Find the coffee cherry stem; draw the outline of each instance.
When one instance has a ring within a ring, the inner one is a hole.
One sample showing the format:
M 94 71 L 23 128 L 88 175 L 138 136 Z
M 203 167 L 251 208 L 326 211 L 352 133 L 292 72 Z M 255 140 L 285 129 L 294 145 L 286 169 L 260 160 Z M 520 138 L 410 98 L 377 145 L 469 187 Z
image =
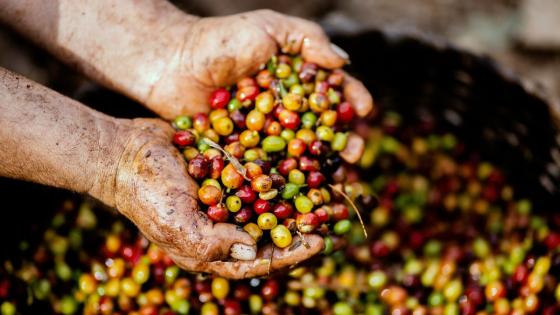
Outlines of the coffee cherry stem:
M 358 211 L 357 207 L 350 197 L 340 189 L 334 185 L 330 184 L 328 184 L 331 188 L 343 196 L 349 203 L 357 215 L 361 225 L 364 236 L 366 239 L 368 236 L 364 222 L 359 211 Z
M 218 144 L 211 140 L 207 138 L 203 138 L 201 139 L 211 147 L 221 151 L 231 163 L 234 166 L 238 173 L 244 177 L 244 179 L 250 181 L 250 178 L 247 177 L 246 170 L 243 166 L 239 161 L 239 160 L 226 151 Z

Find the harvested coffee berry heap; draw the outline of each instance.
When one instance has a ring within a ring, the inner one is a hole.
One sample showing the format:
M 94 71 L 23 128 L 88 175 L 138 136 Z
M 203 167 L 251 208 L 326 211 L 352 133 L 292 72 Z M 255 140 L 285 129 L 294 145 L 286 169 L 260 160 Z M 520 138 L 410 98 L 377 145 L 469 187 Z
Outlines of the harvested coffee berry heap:
M 277 247 L 285 248 L 291 245 L 293 233 L 319 233 L 327 235 L 331 229 L 335 234 L 345 234 L 350 226 L 348 209 L 338 191 L 328 184 L 334 183 L 329 175 L 342 165 L 342 158 L 353 163 L 359 158 L 363 144 L 356 146 L 356 141 L 349 140 L 349 123 L 354 119 L 354 112 L 350 103 L 344 100 L 341 90 L 344 82 L 344 74 L 340 69 L 329 71 L 319 68 L 316 64 L 305 62 L 298 56 L 281 55 L 273 57 L 255 77 L 246 77 L 230 88 L 220 88 L 212 93 L 209 102 L 211 109 L 210 114 L 198 113 L 191 117 L 178 116 L 172 125 L 177 129 L 173 142 L 181 150 L 188 163 L 188 172 L 199 184 L 198 197 L 202 209 L 213 222 L 230 222 L 238 224 L 257 241 L 270 238 Z
M 133 225 L 112 213 L 92 209 L 89 203 L 68 201 L 54 213 L 48 226 L 35 227 L 27 240 L 5 244 L 17 248 L 3 250 L 0 262 L 0 311 L 2 315 L 27 314 L 205 314 L 287 314 L 380 315 L 384 314 L 505 315 L 540 314 L 551 315 L 560 313 L 560 212 L 540 207 L 535 200 L 520 196 L 508 180 L 505 170 L 484 160 L 453 135 L 436 129 L 428 123 L 402 125 L 399 114 L 389 112 L 383 115 L 374 127 L 357 123 L 357 129 L 366 140 L 366 147 L 359 165 L 369 168 L 367 172 L 351 166 L 346 172 L 348 196 L 362 190 L 378 196 L 379 202 L 369 201 L 367 224 L 369 238 L 365 239 L 358 222 L 351 220 L 347 237 L 349 244 L 345 249 L 291 270 L 288 274 L 269 278 L 232 281 L 219 277 L 196 275 L 180 270 L 163 251 L 140 235 Z M 360 180 L 359 173 L 367 174 L 367 181 Z

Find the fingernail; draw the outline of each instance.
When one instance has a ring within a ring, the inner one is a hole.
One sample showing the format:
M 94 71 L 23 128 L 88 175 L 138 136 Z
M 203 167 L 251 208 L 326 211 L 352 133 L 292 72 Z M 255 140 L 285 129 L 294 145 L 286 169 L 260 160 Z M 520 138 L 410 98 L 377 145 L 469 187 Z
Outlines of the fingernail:
M 341 48 L 333 43 L 331 43 L 330 46 L 333 51 L 334 52 L 340 57 L 348 61 L 349 63 L 349 54 Z
M 256 251 L 254 247 L 249 245 L 238 243 L 234 243 L 236 244 L 233 244 L 230 250 L 230 256 L 233 258 L 240 260 L 254 260 L 256 257 Z

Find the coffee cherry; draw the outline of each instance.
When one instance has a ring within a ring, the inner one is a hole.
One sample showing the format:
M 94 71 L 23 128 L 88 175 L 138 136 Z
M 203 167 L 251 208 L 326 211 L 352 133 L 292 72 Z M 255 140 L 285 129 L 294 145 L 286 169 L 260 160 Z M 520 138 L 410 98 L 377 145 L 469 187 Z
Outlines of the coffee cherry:
M 279 189 L 279 188 L 283 187 L 286 182 L 285 178 L 282 175 L 278 174 L 270 174 L 270 176 L 272 180 L 272 187 L 275 188 Z
M 248 113 L 245 120 L 246 126 L 249 130 L 258 131 L 262 130 L 264 126 L 265 121 L 265 117 L 263 113 L 257 110 L 253 110 Z
M 278 118 L 281 125 L 285 128 L 294 130 L 297 129 L 300 124 L 300 118 L 298 114 L 292 111 L 285 109 L 279 113 L 279 114 Z
M 290 171 L 288 177 L 289 182 L 298 185 L 303 185 L 305 182 L 305 177 L 304 173 L 297 169 L 294 169 Z
M 306 145 L 310 145 L 311 143 L 317 139 L 315 134 L 312 130 L 308 129 L 300 129 L 296 134 L 296 138 L 302 140 Z
M 227 136 L 233 132 L 234 124 L 232 120 L 228 117 L 223 117 L 218 119 L 213 122 L 213 127 L 216 132 L 221 136 Z
M 202 179 L 208 174 L 209 168 L 208 162 L 201 156 L 203 155 L 198 155 L 197 157 L 189 161 L 188 167 L 188 171 L 189 175 L 193 177 L 195 179 L 200 180 Z
M 203 203 L 210 206 L 213 206 L 219 203 L 221 199 L 222 193 L 221 195 L 221 190 L 212 185 L 207 185 L 199 188 L 198 193 L 199 200 Z
M 208 207 L 207 214 L 210 219 L 215 222 L 224 222 L 227 220 L 228 216 L 228 212 L 226 208 L 225 208 L 223 204 L 219 204 Z
M 282 201 L 274 205 L 272 212 L 279 219 L 285 219 L 291 217 L 293 213 L 293 207 L 291 203 L 286 201 Z
M 258 177 L 263 174 L 263 171 L 261 167 L 257 164 L 253 162 L 249 162 L 244 165 L 246 172 L 247 177 L 248 177 L 252 180 Z
M 150 276 L 150 270 L 148 265 L 143 263 L 140 263 L 135 266 L 132 270 L 132 279 L 137 283 L 141 285 L 142 284 L 148 281 L 148 280 Z
M 233 165 L 230 162 L 223 170 L 221 176 L 221 180 L 224 185 L 228 188 L 234 189 L 239 188 L 242 184 L 244 179 L 242 175 L 240 175 Z
M 185 131 L 179 131 L 174 134 L 173 139 L 173 143 L 180 147 L 184 147 L 188 146 L 193 145 L 196 139 L 194 135 L 189 131 L 183 130 Z
M 325 176 L 320 172 L 318 171 L 312 171 L 308 174 L 306 182 L 309 188 L 319 188 L 326 180 Z
M 340 103 L 337 107 L 337 119 L 338 121 L 343 123 L 347 123 L 351 122 L 354 117 L 354 111 L 352 105 L 348 102 L 342 102 L 344 103 Z
M 259 192 L 265 192 L 269 191 L 272 187 L 272 179 L 267 175 L 260 175 L 251 181 L 251 187 L 254 191 Z
M 266 283 L 262 286 L 261 291 L 261 296 L 267 301 L 271 301 L 278 296 L 279 292 L 279 286 L 278 282 L 274 279 L 270 279 L 266 281 Z
M 313 140 L 309 145 L 308 150 L 311 155 L 319 156 L 326 152 L 326 148 L 321 141 L 317 140 Z
M 124 278 L 121 282 L 121 291 L 125 296 L 130 297 L 136 297 L 139 293 L 141 288 L 140 285 L 130 278 L 126 277 L 128 278 Z
M 251 77 L 247 76 L 242 78 L 236 83 L 236 85 L 237 89 L 241 89 L 245 87 L 252 87 L 257 86 L 257 83 L 255 79 Z
M 343 151 L 346 146 L 348 138 L 348 134 L 346 133 L 336 132 L 333 139 L 331 145 L 332 150 L 337 151 Z
M 198 150 L 196 148 L 192 147 L 186 147 L 183 152 L 183 156 L 185 157 L 187 161 L 189 161 L 193 159 L 200 154 Z
M 88 274 L 82 274 L 79 279 L 79 281 L 78 285 L 81 291 L 85 293 L 86 294 L 90 294 L 94 292 L 97 286 L 96 280 L 95 279 L 92 275 Z
M 246 116 L 239 110 L 234 110 L 230 112 L 229 116 L 232 121 L 237 128 L 240 129 L 245 129 L 246 127 Z
M 219 314 L 219 310 L 217 305 L 215 303 L 209 302 L 207 302 L 202 305 L 200 313 L 202 315 L 217 315 Z
M 338 221 L 348 219 L 349 215 L 349 213 L 348 209 L 345 205 L 340 203 L 337 203 L 332 206 L 333 211 L 332 216 L 333 220 Z
M 237 283 L 234 288 L 233 295 L 236 300 L 241 301 L 247 301 L 250 297 L 251 293 L 251 289 L 250 288 L 247 284 L 241 283 Z
M 304 141 L 300 139 L 293 139 L 289 141 L 287 150 L 288 150 L 289 155 L 297 157 L 301 156 L 304 152 L 306 148 L 306 145 Z
M 274 76 L 267 70 L 261 70 L 257 75 L 256 79 L 257 83 L 261 88 L 268 89 L 271 85 L 272 81 L 274 80 Z
M 327 110 L 323 112 L 322 112 L 320 116 L 319 120 L 322 126 L 331 127 L 335 125 L 337 121 L 337 112 L 333 110 Z
M 330 104 L 335 105 L 339 104 L 342 97 L 343 97 L 341 92 L 340 91 L 336 91 L 331 88 L 329 88 L 327 92 L 327 94 L 329 101 Z
M 300 159 L 299 164 L 299 169 L 303 171 L 310 172 L 317 171 L 321 168 L 319 163 L 316 159 L 312 159 L 306 156 L 302 156 Z
M 222 153 L 218 150 L 213 148 L 209 148 L 204 151 L 203 156 L 207 161 L 209 161 L 215 157 L 221 157 L 222 155 Z
M 272 112 L 274 105 L 274 98 L 273 94 L 269 91 L 268 91 L 260 93 L 256 98 L 255 103 L 256 110 L 257 109 L 264 114 L 268 114 L 268 113 Z
M 291 199 L 296 196 L 299 192 L 299 186 L 295 184 L 291 183 L 287 183 L 281 193 L 282 198 L 285 199 Z
M 316 209 L 314 212 L 317 217 L 320 224 L 328 222 L 329 218 L 329 214 L 325 208 L 323 207 Z
M 312 93 L 309 97 L 309 105 L 311 110 L 316 113 L 320 114 L 329 109 L 330 106 L 328 98 L 326 94 L 324 93 L 319 92 L 317 93 Z
M 286 141 L 282 138 L 278 136 L 267 136 L 262 142 L 262 149 L 266 152 L 278 152 L 283 150 L 286 146 Z
M 272 208 L 271 203 L 266 200 L 261 199 L 257 199 L 253 204 L 253 209 L 257 214 L 261 214 L 266 212 L 270 212 Z
M 228 280 L 220 277 L 217 277 L 212 280 L 211 288 L 212 294 L 216 299 L 220 300 L 225 298 L 228 294 L 230 290 L 230 286 Z
M 285 248 L 292 244 L 292 236 L 289 230 L 283 225 L 278 225 L 273 228 L 272 229 L 270 233 L 273 243 L 280 248 Z
M 319 206 L 319 205 L 323 204 L 323 199 L 321 191 L 319 189 L 315 189 L 313 188 L 308 190 L 307 196 L 312 202 L 315 206 Z
M 303 114 L 301 118 L 301 122 L 304 128 L 309 129 L 310 129 L 314 128 L 317 122 L 317 116 L 312 112 L 307 112 Z
M 236 94 L 236 98 L 242 103 L 248 101 L 254 101 L 259 93 L 259 88 L 256 86 L 247 86 L 239 89 Z
M 298 75 L 300 79 L 304 82 L 310 82 L 314 80 L 318 70 L 318 66 L 316 64 L 312 63 L 305 62 L 302 66 L 299 75 Z
M 253 211 L 251 208 L 244 206 L 246 207 L 243 207 L 235 214 L 234 219 L 236 223 L 241 224 L 247 223 L 251 218 L 253 213 Z
M 220 109 L 225 108 L 230 99 L 230 94 L 227 90 L 223 88 L 220 88 L 216 90 L 210 95 L 210 101 L 209 99 L 210 107 L 213 109 Z
M 292 130 L 288 129 L 284 129 L 280 134 L 281 137 L 288 142 L 293 139 L 295 138 L 295 132 Z
M 233 195 L 226 197 L 226 205 L 227 209 L 231 212 L 237 212 L 241 209 L 242 205 L 241 197 L 240 199 L 238 196 Z
M 296 225 L 298 230 L 303 233 L 310 233 L 315 230 L 319 223 L 319 220 L 317 216 L 313 213 L 309 212 L 310 213 L 306 213 L 298 214 L 296 218 Z
M 336 315 L 353 315 L 354 313 L 353 309 L 352 308 L 348 303 L 344 302 L 338 302 L 334 304 L 333 309 L 333 314 Z
M 495 301 L 505 296 L 505 292 L 506 294 L 505 288 L 501 282 L 498 281 L 494 281 L 488 284 L 487 285 L 485 291 L 486 299 L 490 301 Z
M 210 128 L 210 121 L 207 115 L 203 113 L 198 113 L 194 115 L 192 119 L 193 123 L 193 127 L 197 132 L 201 133 Z
M 260 214 L 257 220 L 258 226 L 260 228 L 263 230 L 270 230 L 276 226 L 277 226 L 277 219 L 275 215 L 271 213 L 264 213 Z
M 350 231 L 351 227 L 351 222 L 348 220 L 340 220 L 342 221 L 338 221 L 334 226 L 334 230 L 333 228 L 335 234 L 340 235 L 345 234 Z
M 239 139 L 240 143 L 245 147 L 247 148 L 251 148 L 257 146 L 260 140 L 260 137 L 258 132 L 257 131 L 245 130 L 240 134 Z
M 250 186 L 246 185 L 242 185 L 236 192 L 235 195 L 241 199 L 244 204 L 249 204 L 256 200 L 257 195 Z
M 226 107 L 229 112 L 239 111 L 242 107 L 242 103 L 236 98 L 233 98 L 228 102 L 227 107 Z
M 221 175 L 221 173 L 224 167 L 224 161 L 222 157 L 220 156 L 214 156 L 214 157 L 210 159 L 209 174 L 211 179 L 218 179 Z
M 284 79 L 288 77 L 291 73 L 291 69 L 289 65 L 282 63 L 277 66 L 275 74 L 278 79 Z
M 278 167 L 278 172 L 284 176 L 288 176 L 290 171 L 297 168 L 298 167 L 298 163 L 296 159 L 292 158 L 288 158 L 279 162 Z
M 296 112 L 300 110 L 302 105 L 303 100 L 302 96 L 295 94 L 291 93 L 287 93 L 282 99 L 282 102 L 285 108 L 288 110 Z
M 307 197 L 303 195 L 301 195 L 295 198 L 295 206 L 299 213 L 306 213 L 310 212 L 313 208 L 313 202 Z
M 224 314 L 227 315 L 241 315 L 242 313 L 242 308 L 240 302 L 237 300 L 231 299 L 227 299 L 224 303 Z
M 323 78 L 322 80 L 317 79 L 314 90 L 317 93 L 321 93 L 326 94 L 330 86 L 329 86 L 328 82 L 325 82 Z M 323 75 L 326 73 L 322 71 L 319 71 L 318 73 L 318 77 L 319 75 Z

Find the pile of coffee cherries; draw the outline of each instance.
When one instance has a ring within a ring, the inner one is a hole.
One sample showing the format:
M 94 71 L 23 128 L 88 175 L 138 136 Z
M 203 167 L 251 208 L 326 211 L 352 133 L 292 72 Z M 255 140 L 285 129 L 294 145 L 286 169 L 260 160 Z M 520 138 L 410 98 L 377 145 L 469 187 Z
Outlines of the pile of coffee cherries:
M 535 201 L 520 196 L 508 182 L 506 174 L 498 167 L 481 159 L 452 134 L 436 131 L 434 124 L 402 124 L 399 114 L 388 112 L 374 126 L 357 123 L 357 130 L 366 140 L 365 152 L 358 165 L 369 169 L 367 181 L 361 180 L 359 166 L 345 166 L 345 171 L 332 174 L 333 178 L 345 177 L 347 196 L 361 195 L 357 200 L 368 209 L 365 219 L 369 237 L 365 239 L 360 223 L 351 219 L 346 237 L 349 244 L 343 249 L 291 270 L 286 274 L 263 279 L 232 281 L 217 277 L 190 274 L 179 269 L 161 250 L 141 236 L 131 224 L 105 211 L 92 209 L 89 202 L 68 201 L 54 213 L 51 223 L 19 244 L 19 254 L 0 260 L 0 314 L 164 314 L 318 314 L 341 315 L 364 314 L 371 315 L 394 314 L 489 315 L 560 314 L 560 213 L 553 209 L 539 209 Z
M 209 101 L 211 113 L 197 113 L 191 117 L 178 116 L 173 123 L 177 131 L 173 139 L 174 144 L 181 150 L 188 164 L 188 172 L 199 184 L 198 196 L 201 208 L 213 222 L 229 222 L 238 224 L 257 241 L 270 237 L 273 243 L 280 248 L 286 248 L 292 244 L 292 234 L 318 232 L 327 235 L 330 231 L 340 235 L 346 233 L 350 225 L 347 207 L 328 184 L 333 183 L 328 175 L 341 166 L 349 135 L 349 123 L 354 119 L 354 112 L 350 103 L 344 100 L 341 90 L 344 82 L 344 73 L 340 70 L 327 71 L 312 63 L 304 62 L 300 56 L 279 55 L 272 58 L 265 67 L 254 77 L 244 77 L 233 87 L 216 89 L 211 95 Z
M 378 198 L 378 205 L 371 209 L 368 227 L 370 238 L 364 241 L 356 226 L 352 229 L 348 238 L 351 243 L 345 250 L 323 259 L 322 266 L 300 267 L 290 273 L 293 279 L 288 281 L 284 302 L 298 306 L 324 308 L 338 315 L 357 314 L 406 314 L 483 315 L 560 314 L 560 212 L 548 209 L 535 209 L 531 200 L 516 196 L 503 171 L 471 151 L 452 134 L 435 132 L 433 121 L 422 122 L 417 125 L 403 126 L 401 116 L 393 112 L 387 112 L 376 127 L 358 124 L 356 128 L 361 135 L 367 139 L 366 149 L 360 165 L 371 170 L 372 177 L 369 186 Z

